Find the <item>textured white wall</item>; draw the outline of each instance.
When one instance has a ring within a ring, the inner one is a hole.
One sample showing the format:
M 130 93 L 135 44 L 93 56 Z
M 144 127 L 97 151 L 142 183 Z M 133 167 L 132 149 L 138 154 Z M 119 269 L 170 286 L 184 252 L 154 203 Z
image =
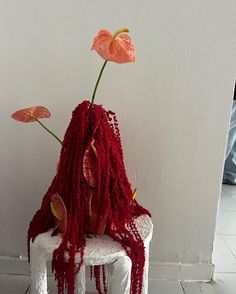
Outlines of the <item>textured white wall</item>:
M 43 196 L 55 172 L 55 168 L 60 146 L 36 125 L 18 123 L 10 119 L 10 114 L 18 109 L 34 105 L 45 105 L 52 111 L 52 118 L 44 122 L 62 138 L 69 121 L 73 108 L 85 98 L 89 99 L 102 62 L 95 52 L 89 52 L 93 38 L 100 28 L 114 29 L 127 25 L 137 49 L 137 63 L 124 65 L 108 64 L 99 89 L 96 102 L 116 111 L 120 124 L 128 174 L 134 186 L 138 187 L 138 200 L 152 212 L 155 229 L 150 257 L 155 261 L 210 262 L 220 186 L 224 152 L 235 73 L 235 27 L 236 2 L 232 0 L 197 1 L 193 0 L 108 1 L 102 0 L 87 1 L 45 0 L 1 0 L 0 5 L 0 140 L 0 255 L 26 254 L 26 235 L 28 224 L 34 213 L 39 207 Z

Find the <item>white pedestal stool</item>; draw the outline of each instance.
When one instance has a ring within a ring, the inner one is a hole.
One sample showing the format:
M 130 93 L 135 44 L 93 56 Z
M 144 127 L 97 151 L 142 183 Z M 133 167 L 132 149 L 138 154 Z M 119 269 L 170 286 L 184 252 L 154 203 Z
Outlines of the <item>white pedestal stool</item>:
M 76 278 L 76 294 L 85 294 L 86 289 L 85 274 L 85 266 L 110 264 L 113 263 L 113 274 L 110 282 L 111 286 L 108 290 L 108 293 L 116 294 L 120 293 L 125 294 L 129 294 L 130 284 L 131 262 L 125 251 L 118 242 L 115 242 L 110 236 L 104 235 L 100 237 L 86 238 L 86 245 L 83 259 L 84 263 L 79 273 Z M 60 235 L 51 237 L 52 230 L 38 235 L 30 245 L 30 251 L 31 259 L 30 263 L 31 277 L 31 294 L 47 294 L 47 267 L 46 265 L 47 261 L 52 259 L 53 251 L 60 245 L 61 239 Z M 151 219 L 146 215 L 142 215 L 134 220 L 140 235 L 144 242 L 145 248 L 145 264 L 144 273 L 142 294 L 148 294 L 148 278 L 149 256 L 149 244 L 151 240 L 153 231 L 153 225 Z M 78 263 L 80 257 L 77 255 L 75 259 Z M 126 285 L 124 289 L 121 292 L 121 285 Z

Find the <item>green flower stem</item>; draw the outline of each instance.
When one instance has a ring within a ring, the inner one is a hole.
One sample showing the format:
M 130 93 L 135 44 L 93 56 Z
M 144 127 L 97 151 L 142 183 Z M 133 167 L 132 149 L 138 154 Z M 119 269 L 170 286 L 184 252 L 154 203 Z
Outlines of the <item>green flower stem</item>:
M 62 141 L 51 131 L 43 124 L 40 120 L 33 116 L 33 117 L 35 120 L 36 121 L 50 134 L 58 141 L 59 141 L 61 145 L 63 145 Z
M 108 60 L 105 60 L 105 61 L 100 71 L 99 76 L 96 83 L 92 97 L 91 104 L 92 105 L 93 105 L 97 89 L 99 83 L 103 72 Z

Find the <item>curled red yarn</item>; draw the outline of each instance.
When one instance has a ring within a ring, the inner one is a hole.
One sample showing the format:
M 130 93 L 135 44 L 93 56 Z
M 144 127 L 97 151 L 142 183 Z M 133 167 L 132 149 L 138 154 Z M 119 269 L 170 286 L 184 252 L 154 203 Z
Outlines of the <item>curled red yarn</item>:
M 122 245 L 132 262 L 131 283 L 130 294 L 141 294 L 142 290 L 144 262 L 145 262 L 144 245 L 135 225 L 133 219 L 142 214 L 151 214 L 133 199 L 131 185 L 127 177 L 123 159 L 123 154 L 117 120 L 115 114 L 111 111 L 106 111 L 102 106 L 92 105 L 86 100 L 76 107 L 73 112 L 71 121 L 65 135 L 61 152 L 59 169 L 43 199 L 41 207 L 36 213 L 30 224 L 28 232 L 28 253 L 30 240 L 34 241 L 35 237 L 55 226 L 54 218 L 50 209 L 50 201 L 53 194 L 58 193 L 62 198 L 67 209 L 68 217 L 67 229 L 60 245 L 53 253 L 52 268 L 55 273 L 58 289 L 58 294 L 74 294 L 75 284 L 75 275 L 82 265 L 85 245 L 85 236 L 89 231 L 89 214 L 88 201 L 91 190 L 83 174 L 83 158 L 86 150 L 93 140 L 97 151 L 97 184 L 93 191 L 96 198 L 96 222 L 100 227 L 106 219 L 106 233 Z M 104 267 L 95 266 L 93 270 L 98 293 L 102 293 L 100 275 L 102 274 L 104 292 L 107 292 Z M 75 264 L 75 254 L 80 254 L 80 264 Z M 65 261 L 65 252 L 69 252 L 69 260 Z

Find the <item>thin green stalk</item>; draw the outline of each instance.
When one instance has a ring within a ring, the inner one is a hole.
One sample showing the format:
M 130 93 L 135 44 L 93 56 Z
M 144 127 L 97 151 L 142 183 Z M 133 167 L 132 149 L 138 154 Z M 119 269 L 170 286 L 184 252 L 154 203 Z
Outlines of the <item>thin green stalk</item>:
M 91 105 L 93 105 L 97 89 L 99 83 L 103 72 L 108 60 L 105 60 L 105 61 L 100 71 L 99 76 L 96 83 L 92 97 L 91 101 Z
M 59 141 L 61 145 L 63 144 L 61 140 L 51 131 L 39 120 L 35 117 L 33 115 L 33 117 L 35 120 L 36 121 L 50 134 L 58 141 Z

